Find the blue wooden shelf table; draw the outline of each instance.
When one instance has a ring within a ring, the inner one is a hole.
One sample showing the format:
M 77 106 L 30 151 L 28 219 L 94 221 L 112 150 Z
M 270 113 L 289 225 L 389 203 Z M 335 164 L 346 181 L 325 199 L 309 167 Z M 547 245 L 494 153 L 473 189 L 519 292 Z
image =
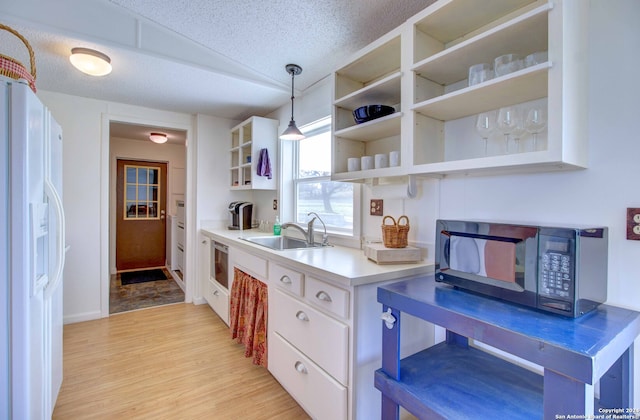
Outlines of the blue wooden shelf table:
M 375 372 L 375 387 L 382 392 L 382 420 L 399 419 L 399 405 L 421 419 L 494 419 L 498 418 L 533 419 L 590 418 L 606 418 L 607 414 L 625 415 L 619 418 L 640 418 L 640 410 L 633 409 L 633 341 L 640 333 L 640 312 L 603 304 L 595 310 L 576 319 L 545 313 L 461 290 L 436 282 L 432 275 L 400 281 L 378 288 L 378 300 L 395 320 L 388 328 L 383 321 L 382 367 Z M 445 341 L 400 360 L 401 313 L 406 313 L 443 327 L 447 330 Z M 470 344 L 469 339 L 489 345 L 543 367 L 542 375 L 493 355 Z M 599 381 L 600 386 L 599 399 L 595 400 L 594 385 Z

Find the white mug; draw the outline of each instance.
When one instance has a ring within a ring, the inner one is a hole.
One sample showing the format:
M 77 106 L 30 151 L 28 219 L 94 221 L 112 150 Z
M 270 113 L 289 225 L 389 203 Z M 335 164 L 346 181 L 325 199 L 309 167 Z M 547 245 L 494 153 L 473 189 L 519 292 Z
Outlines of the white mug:
M 391 151 L 389 154 L 389 166 L 392 167 L 396 167 L 400 165 L 400 152 L 398 151 Z
M 348 158 L 347 163 L 349 172 L 354 171 L 359 171 L 360 169 L 361 159 L 359 158 Z
M 361 159 L 361 169 L 364 170 L 368 170 L 373 169 L 374 165 L 374 160 L 372 156 L 362 156 Z
M 376 169 L 381 168 L 385 168 L 389 166 L 388 155 L 386 154 L 376 154 L 375 157 L 375 167 Z

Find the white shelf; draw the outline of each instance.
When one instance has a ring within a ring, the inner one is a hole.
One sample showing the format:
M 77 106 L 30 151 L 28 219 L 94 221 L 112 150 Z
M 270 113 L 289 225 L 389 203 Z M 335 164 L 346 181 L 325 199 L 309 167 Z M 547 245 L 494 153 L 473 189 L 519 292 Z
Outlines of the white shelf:
M 397 71 L 384 78 L 361 89 L 344 96 L 334 101 L 335 106 L 352 110 L 364 105 L 372 105 L 376 104 L 391 105 L 396 104 L 400 102 L 400 93 L 402 72 Z
M 469 66 L 481 63 L 488 63 L 493 66 L 493 59 L 507 53 L 519 54 L 523 57 L 533 52 L 546 51 L 548 47 L 548 20 L 547 13 L 552 8 L 552 4 L 545 4 L 537 8 L 454 46 L 424 59 L 413 66 L 412 70 L 423 77 L 441 85 L 448 85 L 462 80 L 467 79 Z
M 509 105 L 520 103 L 542 98 L 547 96 L 548 71 L 552 64 L 548 62 L 534 66 L 479 84 L 452 92 L 414 105 L 411 109 L 436 120 L 448 121 Z
M 407 175 L 406 170 L 401 166 L 397 167 L 391 167 L 367 170 L 360 171 L 344 172 L 332 174 L 331 179 L 335 181 L 360 181 L 373 178 L 389 178 Z
M 396 135 L 400 132 L 400 128 L 402 113 L 397 111 L 396 113 L 367 122 L 336 131 L 334 135 L 341 138 L 366 142 Z

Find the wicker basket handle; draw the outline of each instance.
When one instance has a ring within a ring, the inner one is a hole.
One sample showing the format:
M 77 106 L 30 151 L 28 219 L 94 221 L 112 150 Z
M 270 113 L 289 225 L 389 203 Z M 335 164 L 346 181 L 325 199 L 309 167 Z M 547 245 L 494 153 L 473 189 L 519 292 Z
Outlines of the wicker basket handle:
M 22 35 L 12 28 L 0 23 L 0 28 L 7 31 L 11 33 L 17 37 L 23 42 L 27 49 L 29 54 L 30 62 L 30 72 L 34 79 L 36 79 L 36 74 L 35 57 L 34 52 L 31 46 L 27 40 Z
M 408 228 L 410 224 L 409 221 L 408 217 L 405 215 L 403 215 L 399 217 L 397 222 L 398 226 L 407 226 Z M 403 225 L 401 223 L 401 222 L 404 218 L 405 222 Z
M 384 216 L 382 223 L 383 227 L 384 226 L 386 225 L 386 221 L 387 219 L 391 219 L 392 222 L 393 220 L 393 224 L 387 226 L 396 226 L 397 224 L 395 219 L 391 216 L 387 215 L 388 216 Z

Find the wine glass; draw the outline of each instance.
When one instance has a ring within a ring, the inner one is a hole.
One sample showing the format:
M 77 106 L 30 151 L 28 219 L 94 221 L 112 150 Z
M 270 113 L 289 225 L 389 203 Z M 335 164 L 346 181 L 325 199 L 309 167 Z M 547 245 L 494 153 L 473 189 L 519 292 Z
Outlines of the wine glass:
M 495 117 L 492 111 L 487 112 L 483 112 L 477 115 L 476 123 L 475 128 L 478 133 L 481 137 L 484 142 L 484 147 L 485 157 L 487 154 L 487 142 L 488 138 L 492 133 L 495 129 Z
M 498 130 L 502 132 L 505 136 L 505 140 L 506 154 L 509 150 L 509 135 L 513 132 L 517 125 L 517 110 L 513 107 L 503 107 L 498 111 L 497 126 Z
M 520 152 L 520 140 L 527 132 L 524 126 L 524 120 L 521 111 L 516 109 L 515 118 L 515 125 L 511 132 L 512 137 L 513 135 L 516 151 L 515 149 L 516 154 Z
M 533 151 L 537 150 L 537 134 L 541 132 L 546 127 L 547 123 L 546 115 L 545 110 L 541 107 L 535 107 L 528 110 L 524 125 L 527 132 L 531 133 L 533 138 Z

